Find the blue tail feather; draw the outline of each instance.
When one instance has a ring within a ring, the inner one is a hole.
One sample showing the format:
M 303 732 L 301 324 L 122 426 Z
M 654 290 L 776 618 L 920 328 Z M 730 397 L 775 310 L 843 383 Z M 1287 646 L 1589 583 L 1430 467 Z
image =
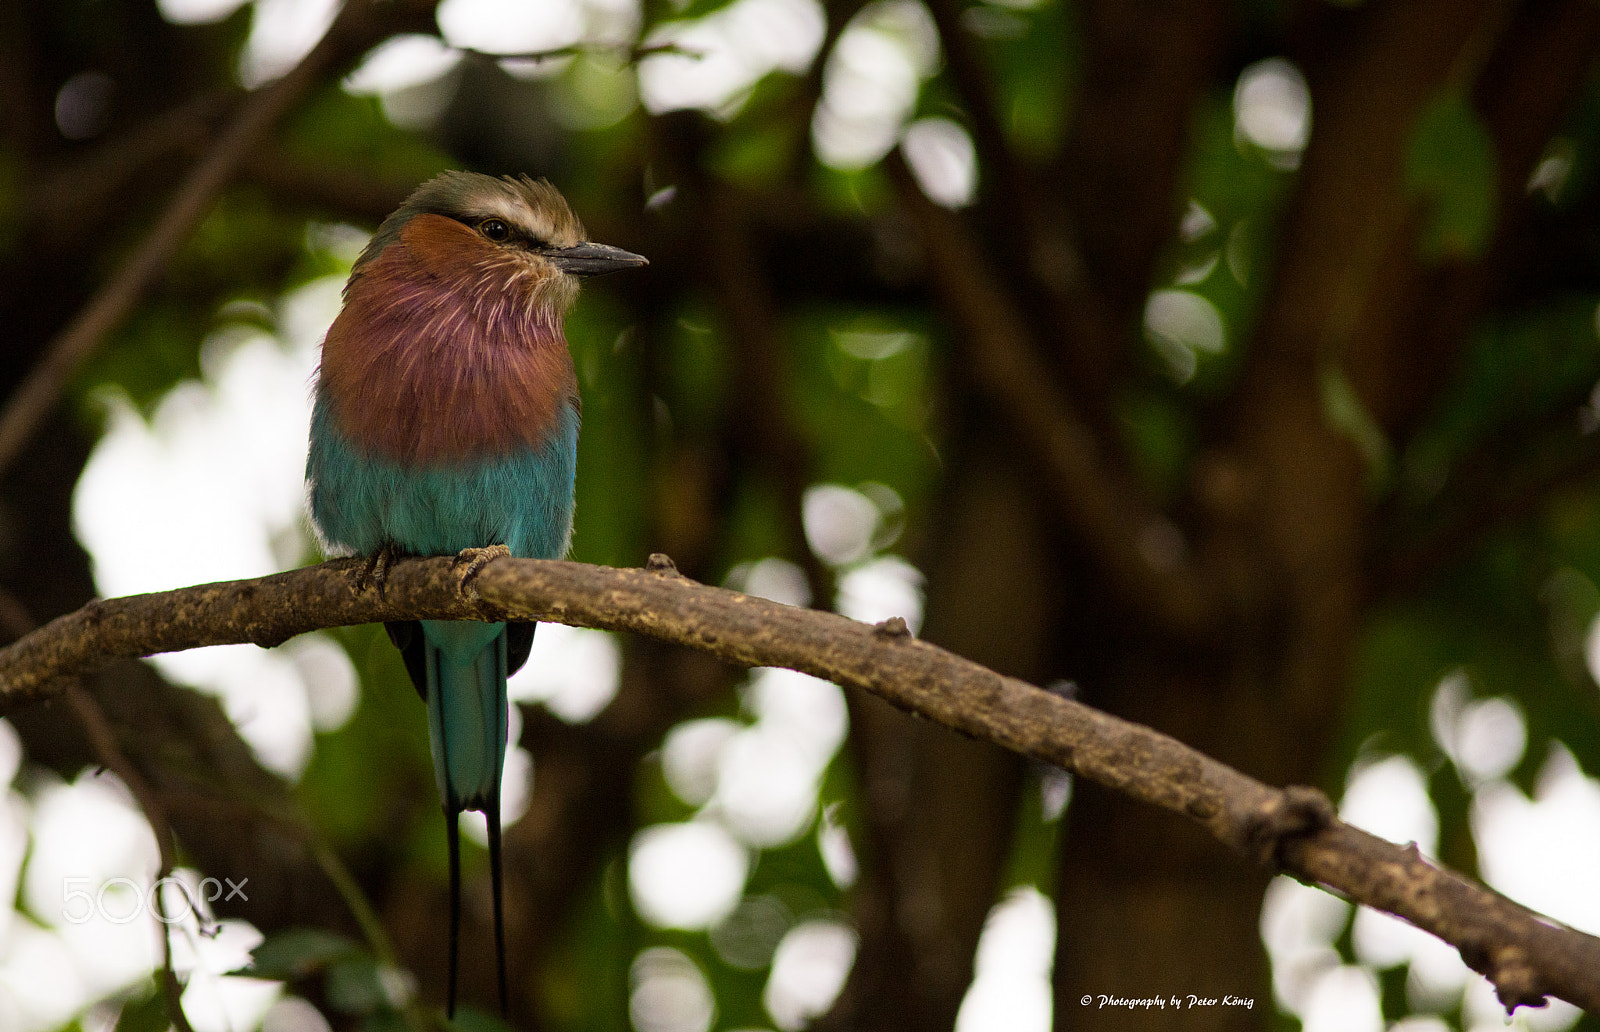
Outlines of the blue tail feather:
M 503 767 L 507 734 L 506 647 L 505 624 L 467 621 L 422 621 L 428 681 L 427 701 L 434 766 L 442 803 L 449 810 L 489 810 L 491 801 L 498 803 L 500 775 Z
M 452 1018 L 455 1004 L 460 911 L 460 875 L 458 817 L 463 810 L 483 810 L 488 821 L 499 993 L 502 1014 L 508 1009 L 502 908 L 500 802 L 500 782 L 507 742 L 507 625 L 464 621 L 421 621 L 430 735 L 436 778 L 447 823 L 451 883 L 450 958 L 447 1012 Z

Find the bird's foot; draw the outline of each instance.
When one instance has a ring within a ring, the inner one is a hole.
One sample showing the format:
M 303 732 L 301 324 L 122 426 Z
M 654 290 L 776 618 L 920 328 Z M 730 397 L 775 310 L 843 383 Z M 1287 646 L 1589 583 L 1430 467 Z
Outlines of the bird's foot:
M 388 577 L 394 563 L 403 554 L 394 543 L 389 542 L 380 547 L 367 561 L 354 578 L 354 588 L 359 593 L 371 588 L 375 589 L 381 597 L 384 592 Z
M 479 601 L 479 595 L 473 583 L 476 578 L 487 565 L 497 559 L 510 556 L 509 548 L 504 544 L 496 544 L 485 547 L 462 549 L 454 559 L 454 565 L 459 571 L 459 585 L 461 592 L 474 601 Z

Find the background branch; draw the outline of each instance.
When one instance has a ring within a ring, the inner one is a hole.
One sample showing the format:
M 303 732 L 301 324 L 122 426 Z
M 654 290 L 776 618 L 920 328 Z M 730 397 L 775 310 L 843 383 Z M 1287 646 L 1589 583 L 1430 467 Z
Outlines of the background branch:
M 1600 1009 L 1600 940 L 1549 921 L 1472 881 L 1428 862 L 1413 847 L 1399 847 L 1335 820 L 1328 800 L 1309 788 L 1277 791 L 1160 733 L 997 673 L 912 637 L 897 617 L 875 626 L 696 583 L 680 576 L 665 557 L 654 557 L 648 569 L 617 569 L 558 561 L 500 560 L 474 581 L 475 599 L 462 592 L 450 558 L 412 560 L 396 565 L 383 596 L 350 588 L 361 560 L 340 560 L 272 576 L 91 603 L 0 651 L 0 712 L 61 691 L 70 677 L 95 669 L 112 659 L 225 643 L 278 644 L 297 633 L 347 624 L 418 618 L 535 619 L 642 634 L 693 648 L 743 666 L 785 666 L 879 695 L 895 705 L 1196 821 L 1235 851 L 1409 920 L 1458 947 L 1465 961 L 1491 979 L 1508 1007 L 1537 1004 L 1547 992 L 1589 1009 Z
M 1087 421 L 1057 388 L 1031 332 L 955 215 L 933 204 L 921 192 L 898 153 L 886 161 L 900 201 L 911 216 L 940 292 L 959 328 L 958 341 L 977 379 L 1037 455 L 1067 525 L 1076 528 L 1103 566 L 1123 602 L 1156 617 L 1162 625 L 1182 635 L 1199 636 L 1217 614 L 1204 582 L 1190 567 L 1175 526 L 1144 499 L 1133 480 Z
M 330 70 L 355 58 L 384 37 L 400 31 L 426 29 L 431 23 L 431 3 L 400 3 L 385 5 L 380 15 L 374 0 L 349 0 L 321 40 L 290 72 L 252 93 L 206 155 L 186 179 L 151 230 L 75 318 L 50 343 L 41 359 L 0 410 L 0 472 L 9 466 L 53 407 L 72 374 L 134 307 L 200 223 L 245 156 L 300 99 L 325 80 Z
M 183 989 L 174 968 L 171 941 L 174 919 L 167 912 L 163 887 L 177 868 L 177 845 L 167 807 L 119 745 L 116 734 L 97 698 L 76 678 L 67 681 L 64 691 L 68 703 L 104 768 L 116 775 L 133 796 L 149 824 L 158 848 L 159 862 L 151 894 L 154 910 L 155 929 L 161 940 L 162 963 L 157 975 L 169 1022 L 180 1032 L 194 1032 L 181 1001 Z M 13 640 L 33 632 L 37 626 L 24 606 L 11 593 L 0 588 L 0 630 Z M 202 924 L 205 918 L 191 900 L 190 911 Z

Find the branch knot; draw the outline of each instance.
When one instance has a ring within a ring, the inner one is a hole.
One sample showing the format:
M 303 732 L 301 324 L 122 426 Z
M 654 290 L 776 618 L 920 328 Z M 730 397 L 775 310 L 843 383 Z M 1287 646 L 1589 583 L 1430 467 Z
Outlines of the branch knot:
M 1246 827 L 1246 849 L 1257 862 L 1274 870 L 1283 869 L 1282 851 L 1286 841 L 1292 838 L 1313 834 L 1336 820 L 1336 810 L 1325 794 L 1310 786 L 1291 785 L 1276 793 L 1248 820 Z
M 1487 977 L 1495 987 L 1497 996 L 1509 1015 L 1519 1006 L 1542 1007 L 1548 1003 L 1547 996 L 1540 986 L 1539 976 L 1525 949 L 1515 943 L 1500 945 L 1485 951 L 1475 951 L 1477 960 L 1486 961 L 1481 968 L 1469 960 L 1469 964 Z M 1462 953 L 1464 961 L 1468 951 L 1463 948 Z
M 903 617 L 893 616 L 874 625 L 873 634 L 876 638 L 891 640 L 903 640 L 913 637 L 911 630 Z

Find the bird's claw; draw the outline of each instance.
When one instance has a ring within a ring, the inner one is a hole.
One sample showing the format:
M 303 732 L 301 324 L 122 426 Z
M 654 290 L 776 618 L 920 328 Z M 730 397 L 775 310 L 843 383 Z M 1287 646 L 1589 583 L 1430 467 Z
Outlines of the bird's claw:
M 496 544 L 485 547 L 463 549 L 457 555 L 453 564 L 458 569 L 464 565 L 465 569 L 459 572 L 459 587 L 463 594 L 474 601 L 479 601 L 479 596 L 473 582 L 485 567 L 496 559 L 510 556 L 509 548 L 504 544 Z
M 381 597 L 384 592 L 389 574 L 395 561 L 400 555 L 399 549 L 391 542 L 383 545 L 372 555 L 368 558 L 362 569 L 358 571 L 354 579 L 354 588 L 359 593 L 371 588 L 375 589 Z

